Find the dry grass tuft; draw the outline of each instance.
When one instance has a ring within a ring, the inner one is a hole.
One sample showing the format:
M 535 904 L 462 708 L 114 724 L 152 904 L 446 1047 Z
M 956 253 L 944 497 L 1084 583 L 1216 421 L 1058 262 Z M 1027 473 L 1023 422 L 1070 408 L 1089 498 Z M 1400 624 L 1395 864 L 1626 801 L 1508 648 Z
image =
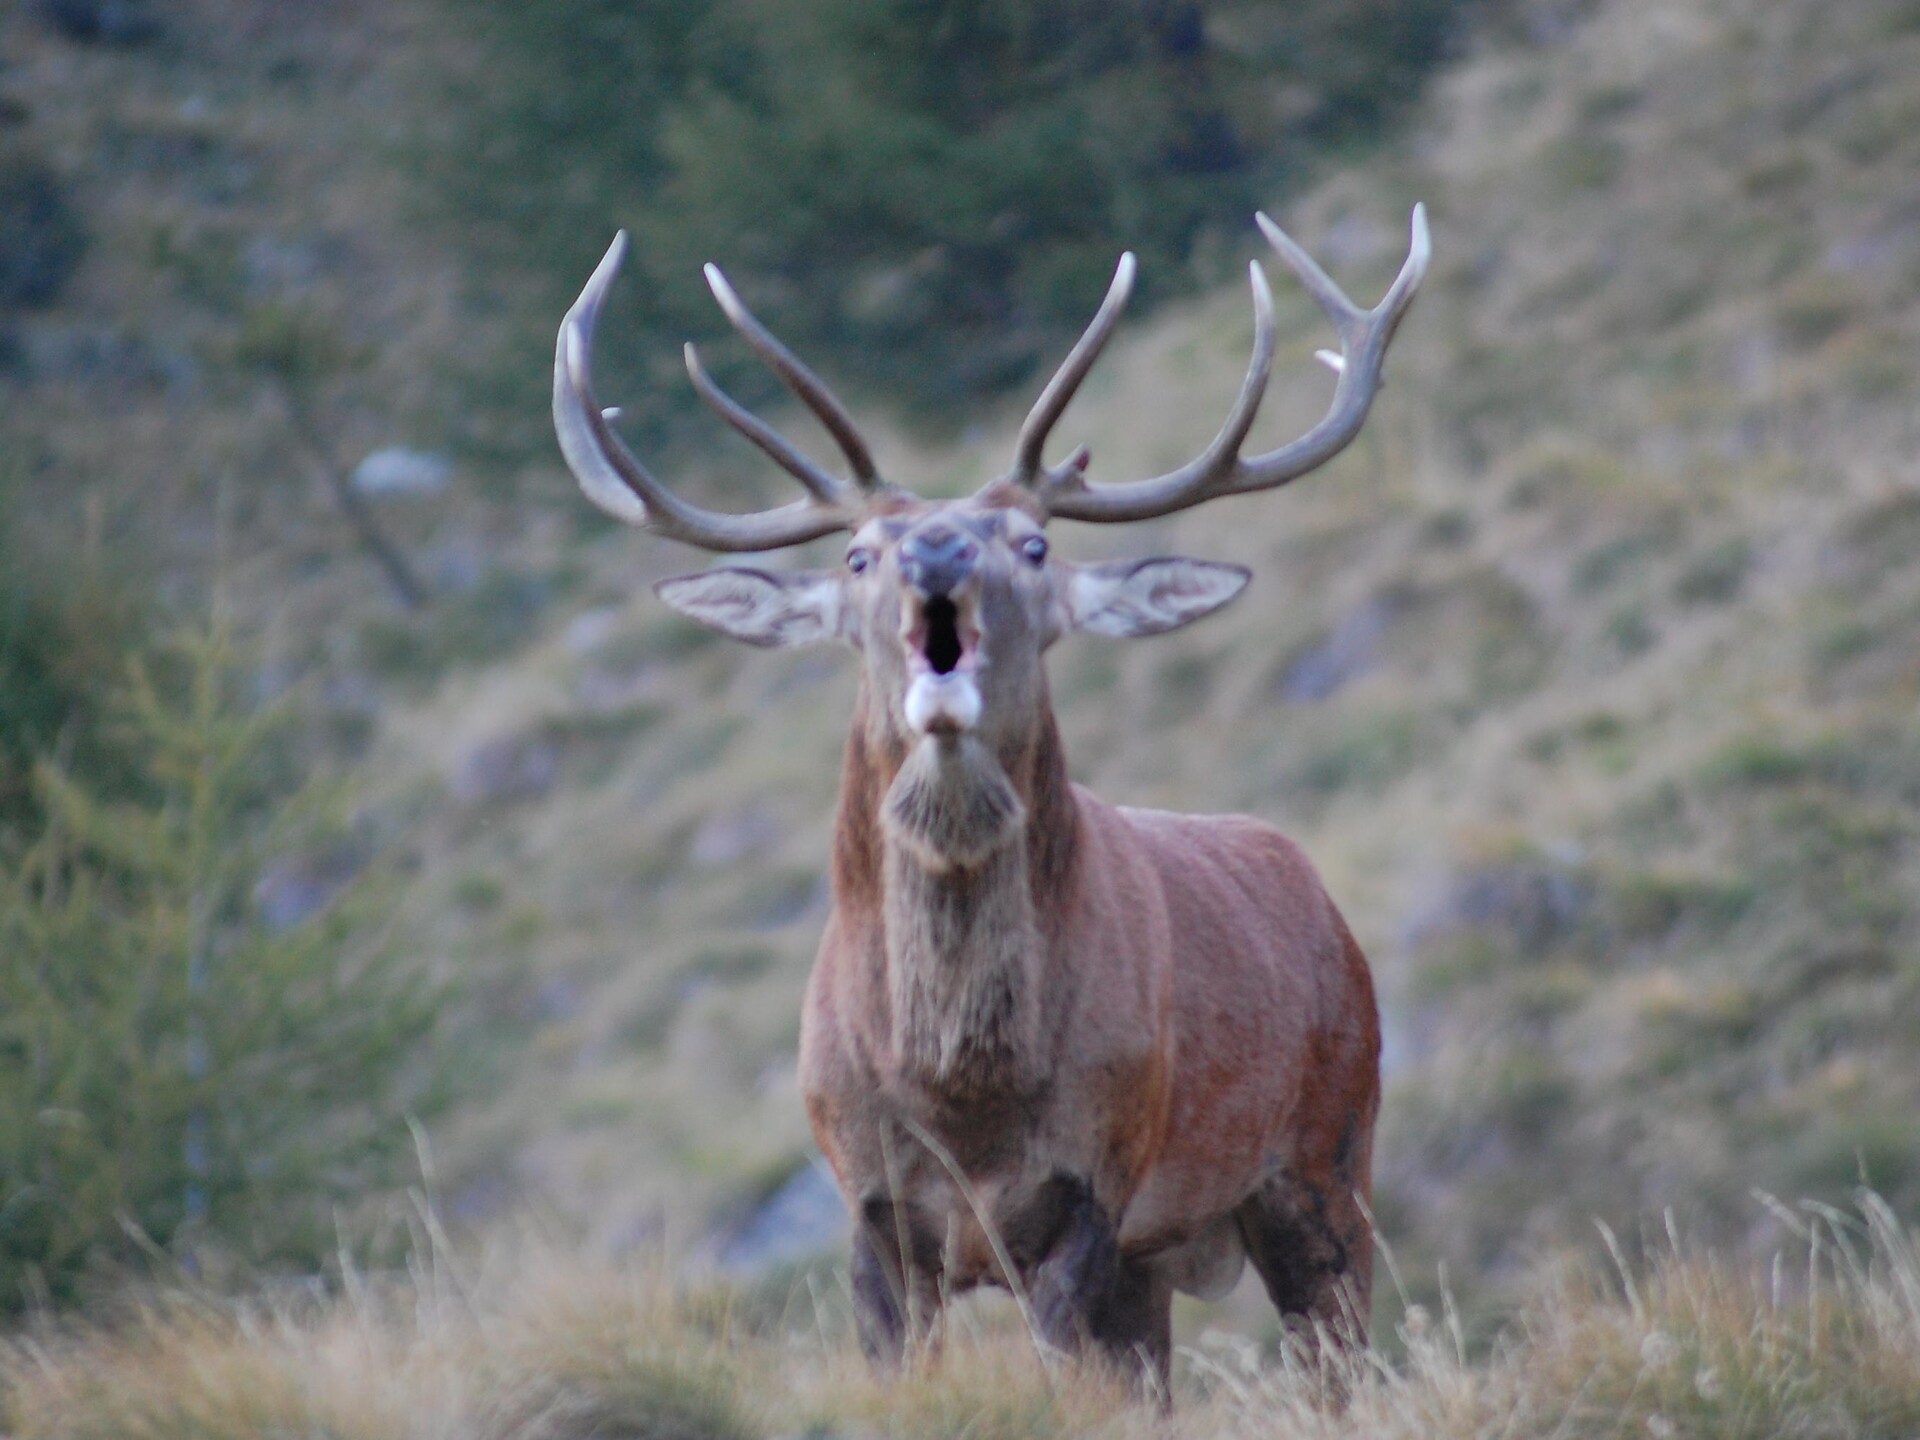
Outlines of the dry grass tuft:
M 850 1341 L 841 1308 L 818 1295 L 781 1313 L 724 1291 L 687 1289 L 653 1266 L 603 1266 L 531 1249 L 457 1284 L 445 1259 L 385 1288 L 352 1279 L 336 1293 L 223 1303 L 172 1293 L 111 1324 L 17 1339 L 0 1351 L 0 1427 L 17 1440 L 254 1440 L 260 1436 L 371 1440 L 587 1440 L 591 1437 L 733 1440 L 804 1434 L 1026 1440 L 1052 1436 L 1174 1437 L 1781 1436 L 1911 1436 L 1920 1426 L 1920 1248 L 1879 1196 L 1863 1192 L 1854 1211 L 1773 1208 L 1797 1234 L 1795 1259 L 1744 1270 L 1689 1251 L 1676 1235 L 1642 1265 L 1595 1263 L 1548 1284 L 1482 1355 L 1475 1356 L 1450 1305 L 1440 1320 L 1409 1304 L 1386 1347 L 1325 1365 L 1298 1336 L 1267 1355 L 1248 1343 L 1211 1342 L 1182 1356 L 1171 1414 L 1136 1399 L 1110 1372 L 1036 1357 L 1014 1317 L 958 1312 L 941 1351 L 894 1377 L 872 1375 Z

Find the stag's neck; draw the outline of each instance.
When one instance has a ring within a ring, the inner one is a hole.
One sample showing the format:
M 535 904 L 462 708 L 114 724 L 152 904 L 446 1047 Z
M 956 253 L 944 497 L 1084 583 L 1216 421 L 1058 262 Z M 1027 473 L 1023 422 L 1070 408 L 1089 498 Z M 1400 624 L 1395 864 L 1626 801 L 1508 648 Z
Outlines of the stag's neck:
M 849 745 L 836 839 L 834 882 L 838 904 L 868 910 L 881 943 L 895 1057 L 903 1072 L 953 1098 L 1027 1090 L 1040 1076 L 1041 1008 L 1049 939 L 1033 897 L 1044 893 L 1054 914 L 1072 880 L 1078 817 L 1053 716 L 1044 708 L 1031 733 L 993 746 L 969 736 L 928 741 L 897 737 L 870 725 L 863 695 Z

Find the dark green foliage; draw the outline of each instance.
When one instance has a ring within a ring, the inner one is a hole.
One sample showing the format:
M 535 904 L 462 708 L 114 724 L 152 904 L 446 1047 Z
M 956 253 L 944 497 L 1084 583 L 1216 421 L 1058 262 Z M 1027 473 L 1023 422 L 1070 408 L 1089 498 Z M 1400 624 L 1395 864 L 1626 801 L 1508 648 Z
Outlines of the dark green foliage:
M 112 790 L 123 788 L 131 778 L 116 740 L 100 724 L 107 694 L 128 647 L 136 642 L 141 624 L 131 562 L 108 563 L 99 545 L 86 540 L 75 555 L 71 538 L 21 521 L 41 497 L 28 498 L 16 465 L 0 465 L 0 857 L 10 840 L 41 823 L 31 775 L 40 756 L 56 753 Z
M 76 266 L 84 247 L 84 235 L 61 182 L 45 161 L 27 147 L 11 144 L 0 147 L 0 310 L 40 306 L 54 299 Z
M 1418 717 L 1404 710 L 1383 709 L 1341 719 L 1324 727 L 1326 733 L 1309 750 L 1303 763 L 1287 779 L 1286 790 L 1290 797 L 1302 800 L 1323 799 L 1350 788 L 1373 793 L 1405 773 L 1417 759 L 1419 738 Z
M 1715 543 L 1693 558 L 1677 579 L 1674 589 L 1675 596 L 1684 602 L 1698 604 L 1724 604 L 1738 597 L 1752 563 L 1751 544 L 1741 536 Z
M 423 612 L 376 617 L 361 625 L 355 644 L 360 661 L 372 672 L 385 680 L 416 689 L 430 686 L 454 666 L 483 664 L 511 653 L 532 636 L 552 597 L 549 583 L 530 575 L 497 568 L 488 570 L 470 590 L 438 596 L 434 607 Z
M 72 674 L 67 665 L 63 619 L 38 596 L 11 584 L 0 590 L 0 825 L 19 824 L 34 812 L 30 776 L 35 757 L 53 748 L 82 698 L 86 678 Z
M 187 635 L 131 672 L 116 701 L 135 781 L 117 794 L 54 761 L 40 764 L 34 781 L 42 823 L 11 855 L 0 889 L 0 1310 L 70 1293 L 90 1268 L 128 1257 L 137 1239 L 181 1253 L 312 1263 L 332 1245 L 332 1207 L 379 1183 L 409 1139 L 405 1118 L 439 1104 L 447 1075 L 431 1039 L 439 996 L 386 942 L 388 895 L 316 789 L 300 782 L 286 707 L 251 709 L 234 698 L 241 676 L 226 628 Z
M 1223 3 L 1189 7 L 1206 13 L 1223 49 L 1286 97 L 1287 124 L 1276 136 L 1281 145 L 1321 146 L 1366 136 L 1394 117 L 1397 110 L 1416 95 L 1429 73 L 1450 54 L 1462 22 L 1477 8 L 1456 0 L 1347 0 L 1343 3 L 1278 3 L 1256 0 L 1252 3 Z
M 160 33 L 160 20 L 152 0 L 40 0 L 38 11 L 45 21 L 69 39 L 86 42 L 132 45 L 148 42 Z
M 1184 284 L 1195 239 L 1210 226 L 1246 233 L 1252 207 L 1332 141 L 1375 130 L 1440 58 L 1465 0 L 1353 5 L 1064 0 L 842 0 L 804 7 L 751 0 L 635 6 L 616 0 L 524 0 L 458 8 L 494 60 L 463 103 L 454 154 L 432 156 L 464 231 L 499 275 L 507 265 L 534 278 L 544 328 L 618 226 L 632 230 L 636 246 L 608 333 L 608 370 L 635 425 L 655 432 L 691 398 L 679 373 L 679 342 L 719 328 L 698 267 L 710 259 L 729 269 L 762 317 L 827 371 L 949 420 L 953 403 L 1024 380 L 1087 320 L 1123 247 L 1141 253 L 1143 301 Z M 764 374 L 721 353 L 720 379 L 757 399 L 772 388 Z
M 250 309 L 244 316 L 233 357 L 237 368 L 279 382 L 294 405 L 308 411 L 319 403 L 321 390 L 330 379 L 359 367 L 367 357 L 349 347 L 327 321 L 304 307 L 268 302 Z

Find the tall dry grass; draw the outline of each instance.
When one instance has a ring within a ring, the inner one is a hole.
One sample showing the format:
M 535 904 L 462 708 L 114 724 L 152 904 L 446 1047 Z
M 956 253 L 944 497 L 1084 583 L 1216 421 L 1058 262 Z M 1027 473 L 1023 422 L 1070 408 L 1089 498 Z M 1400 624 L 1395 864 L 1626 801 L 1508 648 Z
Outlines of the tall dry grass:
M 1381 1349 L 1339 1362 L 1345 1407 L 1328 1404 L 1326 1378 L 1311 1346 L 1291 1343 L 1274 1354 L 1211 1337 L 1181 1356 L 1171 1414 L 1140 1402 L 1112 1374 L 1035 1355 L 1019 1325 L 961 1311 L 941 1352 L 893 1378 L 871 1375 L 848 1336 L 842 1299 L 816 1280 L 779 1299 L 678 1285 L 654 1265 L 599 1265 L 534 1244 L 501 1247 L 467 1272 L 431 1245 L 407 1277 L 377 1283 L 350 1272 L 337 1285 L 221 1302 L 180 1289 L 150 1295 L 116 1318 L 14 1338 L 0 1352 L 0 1429 L 19 1440 L 255 1440 L 261 1436 L 370 1440 L 578 1440 L 618 1437 L 703 1440 L 801 1435 L 1027 1437 L 1247 1437 L 1716 1436 L 1893 1437 L 1920 1434 L 1920 1246 L 1879 1197 L 1863 1191 L 1854 1211 L 1775 1207 L 1798 1235 L 1771 1267 L 1732 1267 L 1668 1237 L 1636 1264 L 1607 1236 L 1612 1255 L 1564 1266 L 1483 1353 L 1475 1353 L 1451 1309 L 1436 1317 L 1411 1304 Z

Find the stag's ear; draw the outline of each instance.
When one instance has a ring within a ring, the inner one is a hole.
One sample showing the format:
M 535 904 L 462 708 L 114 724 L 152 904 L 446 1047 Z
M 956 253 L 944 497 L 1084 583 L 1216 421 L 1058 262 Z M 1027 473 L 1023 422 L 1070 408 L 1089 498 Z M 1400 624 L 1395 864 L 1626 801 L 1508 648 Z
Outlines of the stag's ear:
M 751 569 L 728 567 L 663 581 L 654 586 L 657 594 L 673 609 L 704 626 L 735 639 L 760 647 L 791 647 L 837 638 L 841 628 L 841 583 L 837 572 L 821 570 L 774 574 Z
M 1160 558 L 1080 566 L 1073 573 L 1067 598 L 1072 629 L 1123 638 L 1152 635 L 1174 630 L 1210 614 L 1235 598 L 1250 580 L 1250 572 L 1241 566 L 1181 558 Z

